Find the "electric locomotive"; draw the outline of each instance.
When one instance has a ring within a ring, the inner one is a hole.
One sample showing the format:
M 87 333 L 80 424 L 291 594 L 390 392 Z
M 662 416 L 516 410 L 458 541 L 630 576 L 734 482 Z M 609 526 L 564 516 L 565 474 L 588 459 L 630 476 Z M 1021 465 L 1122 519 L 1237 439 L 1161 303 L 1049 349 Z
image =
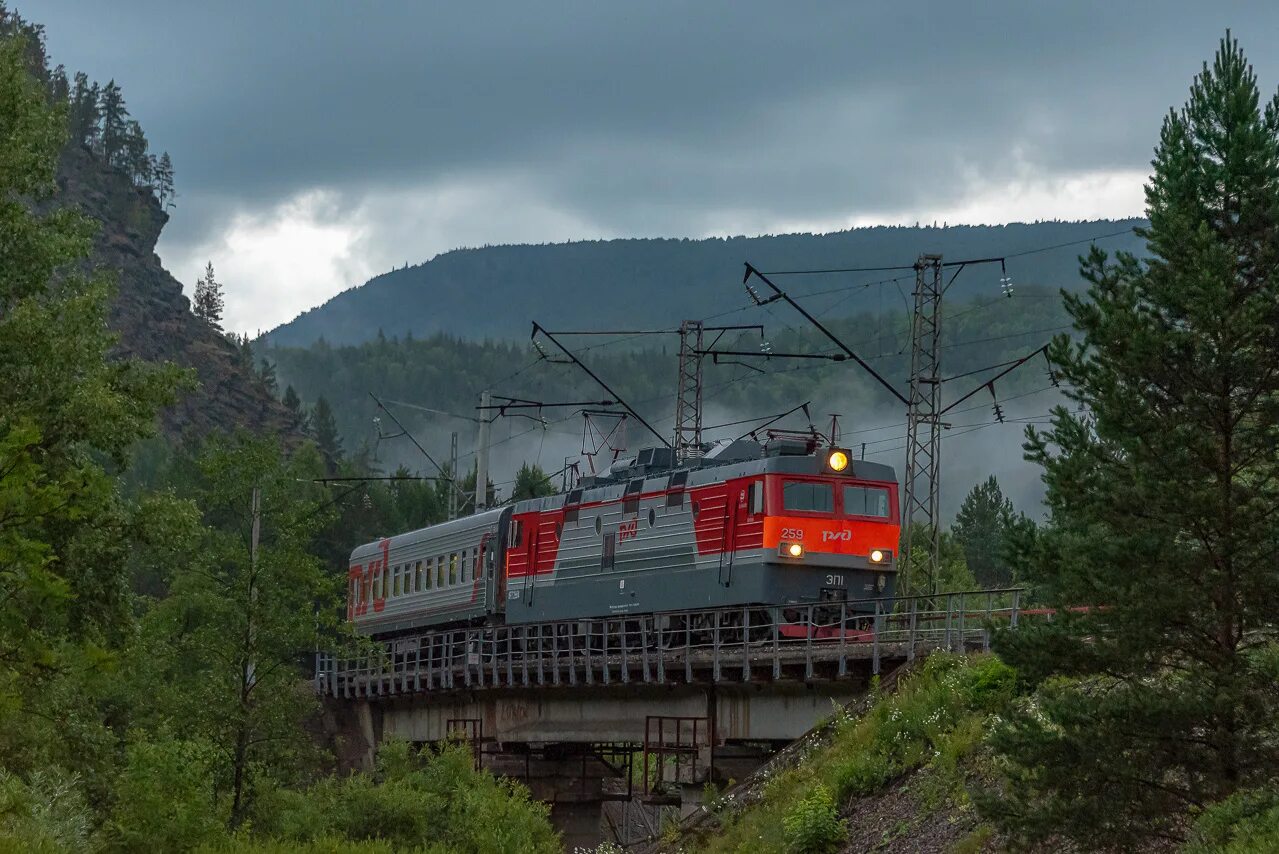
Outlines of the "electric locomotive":
M 894 595 L 900 525 L 896 479 L 890 466 L 857 460 L 846 449 L 820 446 L 814 437 L 780 436 L 761 443 L 746 439 L 713 444 L 701 458 L 675 465 L 668 448 L 646 449 L 561 494 L 528 500 L 358 546 L 350 557 L 347 616 L 367 635 L 390 636 L 414 630 L 466 625 L 511 624 L 672 611 L 705 607 L 855 602 Z

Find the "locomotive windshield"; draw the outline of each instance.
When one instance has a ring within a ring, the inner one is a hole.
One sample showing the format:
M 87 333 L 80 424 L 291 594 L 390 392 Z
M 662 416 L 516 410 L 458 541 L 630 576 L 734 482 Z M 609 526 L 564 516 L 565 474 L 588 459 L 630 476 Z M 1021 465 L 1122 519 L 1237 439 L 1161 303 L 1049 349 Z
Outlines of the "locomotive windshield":
M 843 491 L 843 510 L 845 515 L 878 517 L 887 519 L 890 515 L 889 508 L 889 493 L 887 489 L 882 487 L 859 486 L 845 485 Z
M 788 480 L 783 483 L 783 511 L 834 513 L 834 489 L 832 484 L 828 483 Z

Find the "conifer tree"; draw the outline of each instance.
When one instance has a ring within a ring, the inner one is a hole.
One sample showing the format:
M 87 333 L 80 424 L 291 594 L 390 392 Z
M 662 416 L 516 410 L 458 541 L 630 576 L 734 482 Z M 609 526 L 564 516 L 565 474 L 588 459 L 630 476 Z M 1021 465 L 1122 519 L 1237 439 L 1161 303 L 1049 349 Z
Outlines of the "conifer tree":
M 964 499 L 951 530 L 963 550 L 967 566 L 978 584 L 987 588 L 1007 587 L 1013 581 L 1013 574 L 1003 554 L 1006 540 L 1016 519 L 1011 501 L 1004 496 L 994 475 L 974 487 Z
M 308 420 L 300 399 L 291 383 L 286 388 L 282 401 L 289 414 L 289 422 L 291 430 L 306 430 Z
M 540 466 L 536 464 L 530 465 L 525 461 L 517 472 L 512 489 L 512 499 L 516 500 L 553 495 L 556 491 L 556 487 Z
M 1056 340 L 1050 353 L 1081 413 L 1058 408 L 1048 433 L 1028 432 L 1027 455 L 1043 467 L 1051 525 L 1018 538 L 1021 564 L 1040 594 L 1056 606 L 1091 606 L 1008 634 L 999 641 L 999 653 L 1039 690 L 1033 704 L 998 729 L 993 739 L 1010 775 L 1001 797 L 986 804 L 1007 832 L 1028 837 L 1064 836 L 1091 848 L 1179 837 L 1187 815 L 1242 788 L 1267 782 L 1279 765 L 1279 657 L 1273 638 L 1279 607 L 1279 315 L 1279 96 L 1261 107 L 1256 77 L 1229 33 L 1212 63 L 1195 78 L 1187 105 L 1165 117 L 1146 194 L 1150 259 L 1146 264 L 1122 253 L 1112 262 L 1095 248 L 1083 266 L 1089 292 L 1064 298 L 1082 341 Z
M 174 172 L 172 163 L 169 153 L 165 150 L 157 161 L 153 170 L 153 177 L 159 203 L 164 208 L 173 207 L 174 191 Z
M 50 91 L 52 99 L 55 103 L 62 104 L 68 101 L 70 92 L 69 83 L 64 65 L 59 64 L 52 71 L 50 77 Z
M 140 187 L 149 186 L 152 178 L 150 161 L 147 155 L 148 144 L 140 125 L 136 120 L 130 119 L 126 124 L 122 152 L 120 156 L 120 164 L 128 173 L 134 184 Z
M 102 90 L 99 105 L 101 120 L 101 153 L 107 164 L 118 165 L 120 156 L 123 151 L 127 132 L 127 123 L 129 116 L 121 90 L 113 79 Z
M 212 326 L 216 329 L 221 330 L 221 321 L 224 304 L 221 284 L 216 280 L 211 260 L 207 264 L 204 276 L 198 280 L 194 292 L 192 307 L 193 313 L 199 318 Z
M 329 474 L 336 472 L 343 456 L 342 442 L 331 407 L 326 398 L 321 396 L 317 400 L 311 416 L 312 429 L 316 444 L 324 458 Z
M 76 143 L 96 147 L 100 114 L 98 101 L 99 95 L 96 83 L 91 84 L 85 72 L 76 72 L 70 97 L 69 112 L 69 129 L 71 137 Z
M 278 388 L 275 364 L 269 360 L 264 358 L 259 363 L 258 375 L 260 379 L 273 396 L 278 392 Z

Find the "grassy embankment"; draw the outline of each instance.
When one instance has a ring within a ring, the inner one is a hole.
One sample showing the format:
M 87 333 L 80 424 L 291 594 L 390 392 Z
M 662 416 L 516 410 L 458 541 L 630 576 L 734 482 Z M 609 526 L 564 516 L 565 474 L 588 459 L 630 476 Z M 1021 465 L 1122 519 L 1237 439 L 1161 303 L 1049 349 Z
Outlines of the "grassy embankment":
M 1015 697 L 1015 673 L 992 655 L 969 657 L 935 654 L 902 681 L 895 692 L 875 695 L 865 714 L 855 715 L 842 710 L 827 729 L 824 742 L 817 739 L 800 762 L 775 774 L 763 784 L 759 798 L 744 810 L 737 807 L 732 791 L 713 805 L 718 820 L 695 837 L 678 840 L 680 849 L 709 852 L 833 852 L 845 849 L 916 850 L 920 844 L 939 850 L 982 850 L 992 830 L 980 821 L 969 798 L 968 785 L 990 771 L 982 749 L 983 737 L 1002 708 Z

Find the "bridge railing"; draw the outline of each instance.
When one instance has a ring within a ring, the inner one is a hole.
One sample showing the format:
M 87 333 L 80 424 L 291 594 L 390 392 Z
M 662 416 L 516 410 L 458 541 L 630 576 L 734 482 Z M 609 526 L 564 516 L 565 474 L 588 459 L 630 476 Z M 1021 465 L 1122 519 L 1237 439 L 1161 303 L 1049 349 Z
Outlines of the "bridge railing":
M 1022 615 L 1020 588 L 794 605 L 737 606 L 554 621 L 541 623 L 432 630 L 398 636 L 353 655 L 317 654 L 314 688 L 323 695 L 351 698 L 511 688 L 774 681 L 847 678 L 852 671 L 879 673 L 883 660 L 909 660 L 926 651 L 988 649 L 993 628 L 1017 625 Z

